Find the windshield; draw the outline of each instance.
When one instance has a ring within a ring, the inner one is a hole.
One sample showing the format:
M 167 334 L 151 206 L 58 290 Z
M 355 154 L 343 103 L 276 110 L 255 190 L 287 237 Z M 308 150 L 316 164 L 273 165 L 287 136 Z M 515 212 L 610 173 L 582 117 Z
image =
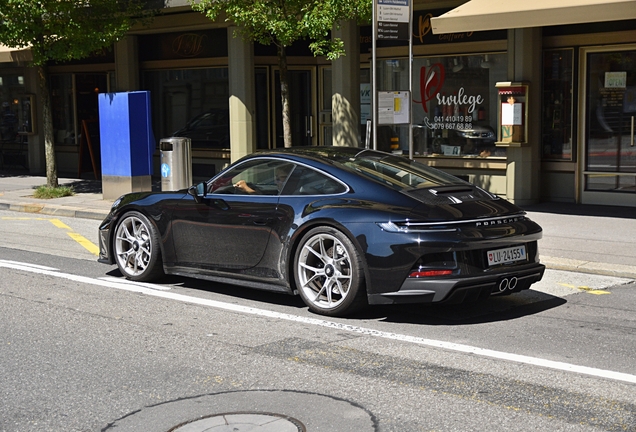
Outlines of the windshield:
M 339 162 L 362 175 L 383 183 L 397 190 L 408 190 L 455 184 L 468 184 L 461 179 L 436 169 L 400 156 L 387 155 L 371 151 L 363 151 L 354 156 L 342 158 Z

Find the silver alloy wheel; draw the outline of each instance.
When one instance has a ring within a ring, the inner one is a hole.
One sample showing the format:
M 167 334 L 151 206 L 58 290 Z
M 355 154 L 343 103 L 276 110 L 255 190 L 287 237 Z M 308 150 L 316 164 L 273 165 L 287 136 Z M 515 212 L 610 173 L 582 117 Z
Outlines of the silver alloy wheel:
M 128 216 L 118 225 L 116 233 L 115 244 L 116 258 L 120 268 L 128 276 L 141 276 L 147 269 L 151 262 L 153 247 L 149 228 L 144 221 L 135 216 Z
M 324 310 L 328 310 L 336 308 L 343 303 L 349 294 L 352 281 L 352 274 L 351 259 L 344 244 L 332 234 L 321 233 L 313 236 L 304 243 L 298 257 L 297 264 L 297 270 L 299 289 L 303 291 L 304 296 L 317 307 Z

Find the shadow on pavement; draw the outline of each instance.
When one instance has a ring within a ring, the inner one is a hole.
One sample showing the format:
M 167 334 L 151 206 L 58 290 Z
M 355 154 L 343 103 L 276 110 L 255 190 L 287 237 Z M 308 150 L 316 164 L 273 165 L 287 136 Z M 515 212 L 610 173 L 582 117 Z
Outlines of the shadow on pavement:
M 364 318 L 379 319 L 386 322 L 417 324 L 436 326 L 450 326 L 471 325 L 513 320 L 543 312 L 563 305 L 567 303 L 565 299 L 547 294 L 530 291 L 531 295 L 527 292 L 517 293 L 504 297 L 492 297 L 486 300 L 477 302 L 457 305 L 429 304 L 413 305 L 394 305 L 371 308 L 365 312 Z
M 432 325 L 470 325 L 511 320 L 540 313 L 563 305 L 568 302 L 562 298 L 531 290 L 527 290 L 522 292 L 500 297 L 492 297 L 484 301 L 459 305 L 423 304 L 371 306 L 346 318 L 353 324 L 357 320 L 378 320 L 387 322 Z M 263 309 L 270 305 L 278 305 L 306 311 L 307 307 L 299 297 L 285 294 L 202 280 L 176 276 L 165 276 L 160 283 L 155 282 L 154 284 L 171 286 L 210 292 L 229 297 L 226 301 L 230 302 L 234 298 L 263 303 Z M 123 277 L 117 268 L 107 273 L 110 277 Z M 329 320 L 329 317 L 315 315 L 316 318 Z

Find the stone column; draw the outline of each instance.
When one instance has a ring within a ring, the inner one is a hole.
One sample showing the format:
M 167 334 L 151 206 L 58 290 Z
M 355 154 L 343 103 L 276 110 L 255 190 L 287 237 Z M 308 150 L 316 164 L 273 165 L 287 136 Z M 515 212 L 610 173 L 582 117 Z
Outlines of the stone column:
M 332 31 L 333 36 L 339 38 L 344 42 L 345 54 L 332 62 L 332 108 L 333 144 L 339 146 L 359 146 L 360 92 L 360 72 L 359 29 L 356 21 L 348 21 L 340 24 L 339 28 Z
M 528 106 L 528 131 L 527 144 L 522 147 L 508 147 L 507 152 L 507 176 L 506 198 L 517 205 L 527 205 L 539 202 L 540 192 L 540 175 L 541 161 L 540 157 L 541 141 L 541 82 L 542 35 L 540 28 L 527 28 L 508 30 L 508 56 L 509 60 L 508 71 L 509 80 L 517 82 L 524 81 L 529 83 Z
M 115 44 L 114 50 L 115 56 L 116 84 L 117 89 L 110 89 L 114 92 L 134 91 L 139 90 L 140 84 L 139 70 L 138 41 L 136 36 L 129 35 Z
M 230 141 L 231 155 L 231 161 L 233 162 L 246 155 L 256 151 L 255 112 L 255 82 L 253 48 L 253 43 L 244 40 L 239 36 L 235 36 L 236 26 L 228 27 L 228 54 L 229 68 L 228 72 L 229 86 Z

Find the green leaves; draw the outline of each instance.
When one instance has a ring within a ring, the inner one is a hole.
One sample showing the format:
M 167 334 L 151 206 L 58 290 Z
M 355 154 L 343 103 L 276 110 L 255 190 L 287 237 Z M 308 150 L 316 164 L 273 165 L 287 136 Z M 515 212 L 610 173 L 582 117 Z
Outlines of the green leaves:
M 339 22 L 356 19 L 364 23 L 370 19 L 372 0 L 202 0 L 197 3 L 191 0 L 192 8 L 203 13 L 209 18 L 213 20 L 225 12 L 226 20 L 235 23 L 243 37 L 264 44 L 274 44 L 279 47 L 286 47 L 298 40 L 309 39 L 312 52 L 317 56 L 322 55 L 330 59 L 334 59 L 343 54 L 343 43 L 337 39 L 331 41 L 331 31 Z
M 30 47 L 33 54 L 33 64 L 42 66 L 49 60 L 63 61 L 83 58 L 98 50 L 108 47 L 124 36 L 133 23 L 149 16 L 152 12 L 144 9 L 142 0 L 0 0 L 0 43 L 13 47 Z

